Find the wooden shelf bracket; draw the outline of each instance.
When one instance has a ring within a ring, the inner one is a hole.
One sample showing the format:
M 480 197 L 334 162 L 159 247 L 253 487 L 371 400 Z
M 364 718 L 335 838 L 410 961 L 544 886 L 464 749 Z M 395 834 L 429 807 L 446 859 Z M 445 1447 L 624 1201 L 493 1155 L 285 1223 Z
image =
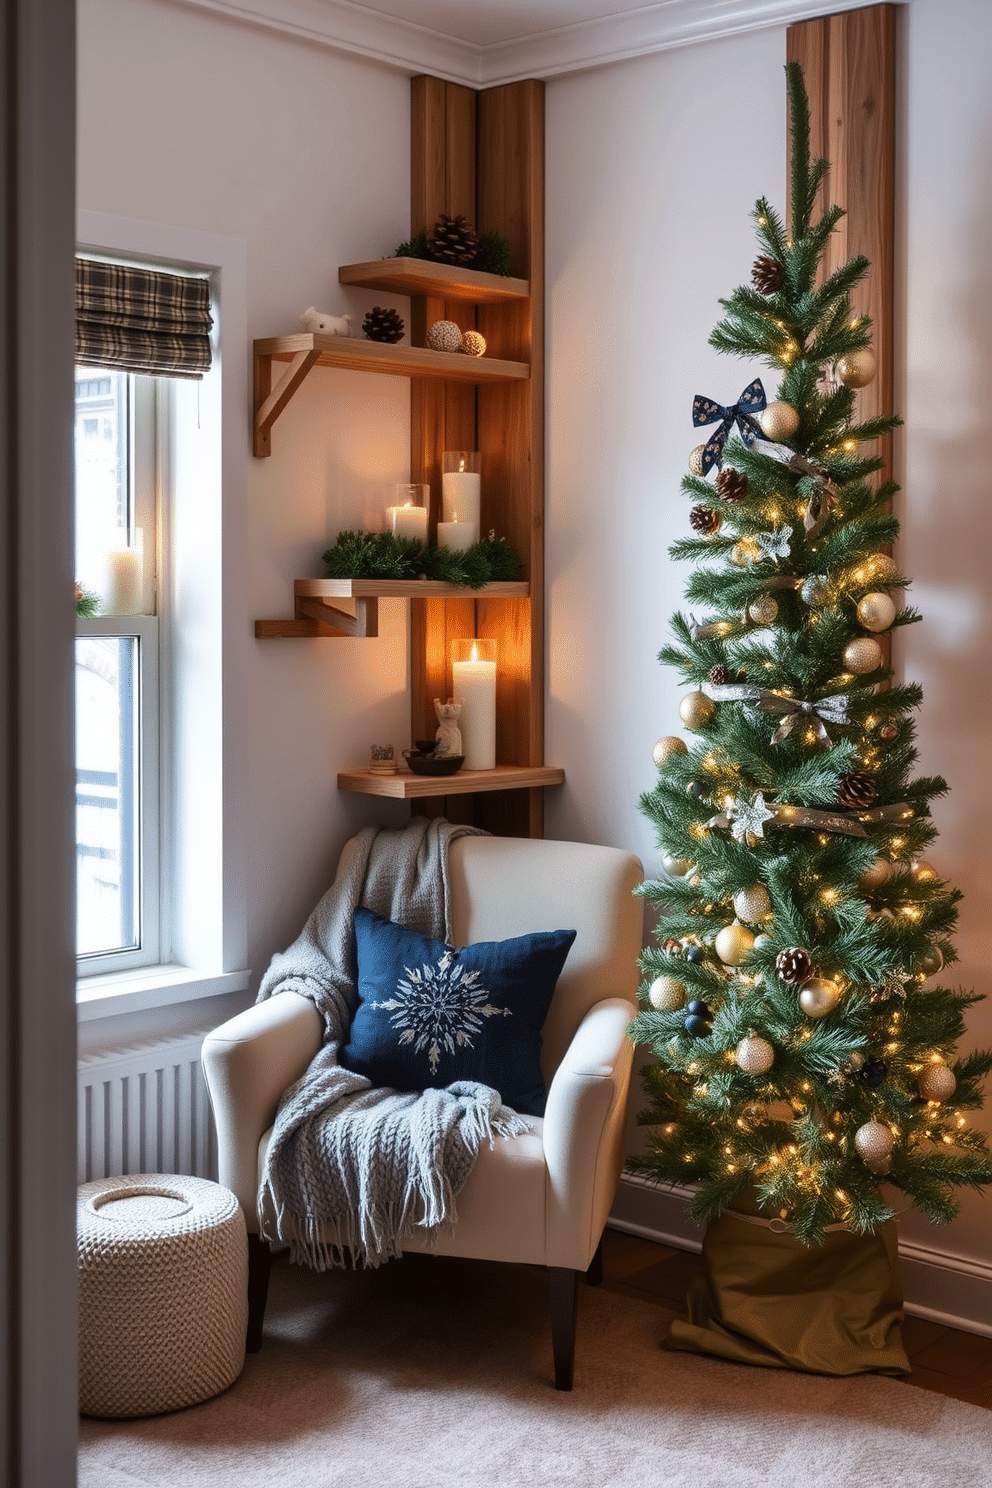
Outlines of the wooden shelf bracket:
M 332 600 L 298 595 L 295 598 L 295 615 L 293 619 L 256 620 L 255 635 L 257 639 L 278 639 L 332 637 L 378 637 L 378 597 L 359 597 L 354 600 L 354 614 Z
M 320 356 L 319 348 L 298 351 L 274 389 L 271 388 L 272 358 L 255 355 L 254 455 L 264 457 L 271 453 L 271 426 L 288 403 Z

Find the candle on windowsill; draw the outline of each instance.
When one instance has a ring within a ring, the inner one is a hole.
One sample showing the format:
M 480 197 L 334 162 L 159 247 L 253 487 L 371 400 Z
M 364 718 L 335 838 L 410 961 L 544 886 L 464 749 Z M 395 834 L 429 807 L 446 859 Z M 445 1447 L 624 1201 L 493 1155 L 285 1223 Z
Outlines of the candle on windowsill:
M 453 642 L 452 663 L 453 691 L 454 701 L 462 705 L 459 720 L 465 758 L 464 769 L 486 770 L 496 768 L 496 644 L 494 640 L 464 639 Z
M 103 613 L 109 616 L 127 617 L 143 614 L 142 529 L 135 529 L 133 545 L 111 549 L 106 556 L 107 578 Z
M 470 523 L 473 530 L 472 542 L 478 541 L 480 528 L 481 488 L 480 457 L 478 451 L 445 451 L 442 456 L 442 520 L 444 524 L 455 523 Z

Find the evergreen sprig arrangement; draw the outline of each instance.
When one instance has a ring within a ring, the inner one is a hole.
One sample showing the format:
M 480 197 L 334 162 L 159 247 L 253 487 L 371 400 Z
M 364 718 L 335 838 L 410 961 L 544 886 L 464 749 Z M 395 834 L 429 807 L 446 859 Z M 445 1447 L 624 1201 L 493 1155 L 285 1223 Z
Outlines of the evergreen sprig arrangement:
M 330 577 L 349 578 L 411 580 L 423 578 L 478 589 L 491 582 L 511 582 L 520 579 L 524 564 L 515 548 L 504 538 L 491 534 L 462 552 L 440 546 L 425 546 L 416 539 L 398 538 L 391 533 L 370 533 L 357 530 L 347 530 L 340 533 L 334 546 L 322 555 Z
M 831 1224 L 871 1233 L 895 1213 L 882 1183 L 902 1192 L 935 1223 L 958 1212 L 954 1188 L 992 1183 L 992 1155 L 963 1113 L 981 1108 L 992 1052 L 955 1053 L 974 994 L 932 980 L 953 960 L 958 894 L 922 856 L 936 838 L 929 803 L 947 789 L 940 777 L 916 777 L 913 712 L 923 698 L 916 684 L 897 685 L 877 638 L 921 616 L 890 602 L 909 582 L 883 550 L 898 538 L 891 481 L 872 484 L 884 462 L 858 448 L 897 427 L 897 417 L 858 419 L 854 386 L 832 376 L 839 360 L 870 348 L 871 322 L 852 313 L 850 293 L 869 268 L 856 257 L 819 282 L 816 273 L 841 209 L 812 216 L 827 163 L 810 158 L 809 113 L 801 68 L 787 67 L 792 139 L 790 227 L 762 197 L 753 211 L 761 251 L 752 282 L 729 295 L 709 343 L 719 351 L 763 362 L 780 378 L 776 398 L 794 408 L 799 423 L 786 445 L 730 438 L 721 452 L 725 479 L 683 478 L 683 492 L 719 518 L 670 548 L 671 558 L 695 563 L 685 596 L 703 619 L 678 613 L 660 657 L 693 687 L 679 709 L 694 742 L 668 736 L 657 744 L 658 781 L 639 803 L 655 827 L 666 875 L 642 887 L 659 916 L 657 942 L 642 954 L 641 1008 L 631 1033 L 655 1052 L 643 1075 L 649 1147 L 628 1166 L 655 1181 L 694 1185 L 688 1212 L 703 1221 L 742 1200 L 769 1217 L 784 1217 L 802 1243 L 819 1245 Z
M 505 277 L 511 275 L 511 246 L 508 240 L 496 232 L 487 232 L 479 236 L 476 254 L 471 264 L 466 266 L 479 271 Z M 410 257 L 433 262 L 428 233 L 425 228 L 399 245 L 394 252 L 393 257 Z
M 77 583 L 75 587 L 75 611 L 77 618 L 93 618 L 99 613 L 100 605 L 100 596 L 94 592 Z

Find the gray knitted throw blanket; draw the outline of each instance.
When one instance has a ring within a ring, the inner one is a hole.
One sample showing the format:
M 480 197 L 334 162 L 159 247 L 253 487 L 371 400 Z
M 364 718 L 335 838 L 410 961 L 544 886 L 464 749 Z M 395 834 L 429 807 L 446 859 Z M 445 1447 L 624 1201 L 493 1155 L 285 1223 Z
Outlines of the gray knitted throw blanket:
M 262 1212 L 276 1216 L 274 1233 L 263 1230 L 266 1239 L 289 1245 L 291 1260 L 319 1270 L 359 1262 L 373 1267 L 402 1253 L 402 1241 L 416 1231 L 428 1239 L 451 1229 L 456 1218 L 455 1197 L 467 1178 L 482 1143 L 528 1130 L 530 1125 L 502 1103 L 496 1091 L 470 1081 L 414 1093 L 374 1088 L 369 1080 L 338 1065 L 338 1054 L 357 1004 L 357 970 L 352 920 L 359 903 L 434 940 L 449 939 L 448 845 L 458 836 L 475 830 L 417 816 L 402 830 L 367 828 L 355 839 L 353 851 L 291 947 L 274 957 L 262 981 L 257 1000 L 294 990 L 314 1002 L 324 1021 L 324 1042 L 302 1078 L 285 1093 L 277 1114 L 261 1181 Z

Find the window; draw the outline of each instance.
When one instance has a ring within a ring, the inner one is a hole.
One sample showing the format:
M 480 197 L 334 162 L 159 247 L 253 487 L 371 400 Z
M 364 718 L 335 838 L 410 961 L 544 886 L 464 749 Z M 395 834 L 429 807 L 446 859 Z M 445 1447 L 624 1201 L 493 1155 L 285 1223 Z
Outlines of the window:
M 154 964 L 160 960 L 159 833 L 159 620 L 155 613 L 155 536 L 158 525 L 159 430 L 170 394 L 170 381 L 77 365 L 75 403 L 76 585 L 100 600 L 97 616 L 78 619 L 75 645 L 77 941 L 78 972 L 83 976 Z

